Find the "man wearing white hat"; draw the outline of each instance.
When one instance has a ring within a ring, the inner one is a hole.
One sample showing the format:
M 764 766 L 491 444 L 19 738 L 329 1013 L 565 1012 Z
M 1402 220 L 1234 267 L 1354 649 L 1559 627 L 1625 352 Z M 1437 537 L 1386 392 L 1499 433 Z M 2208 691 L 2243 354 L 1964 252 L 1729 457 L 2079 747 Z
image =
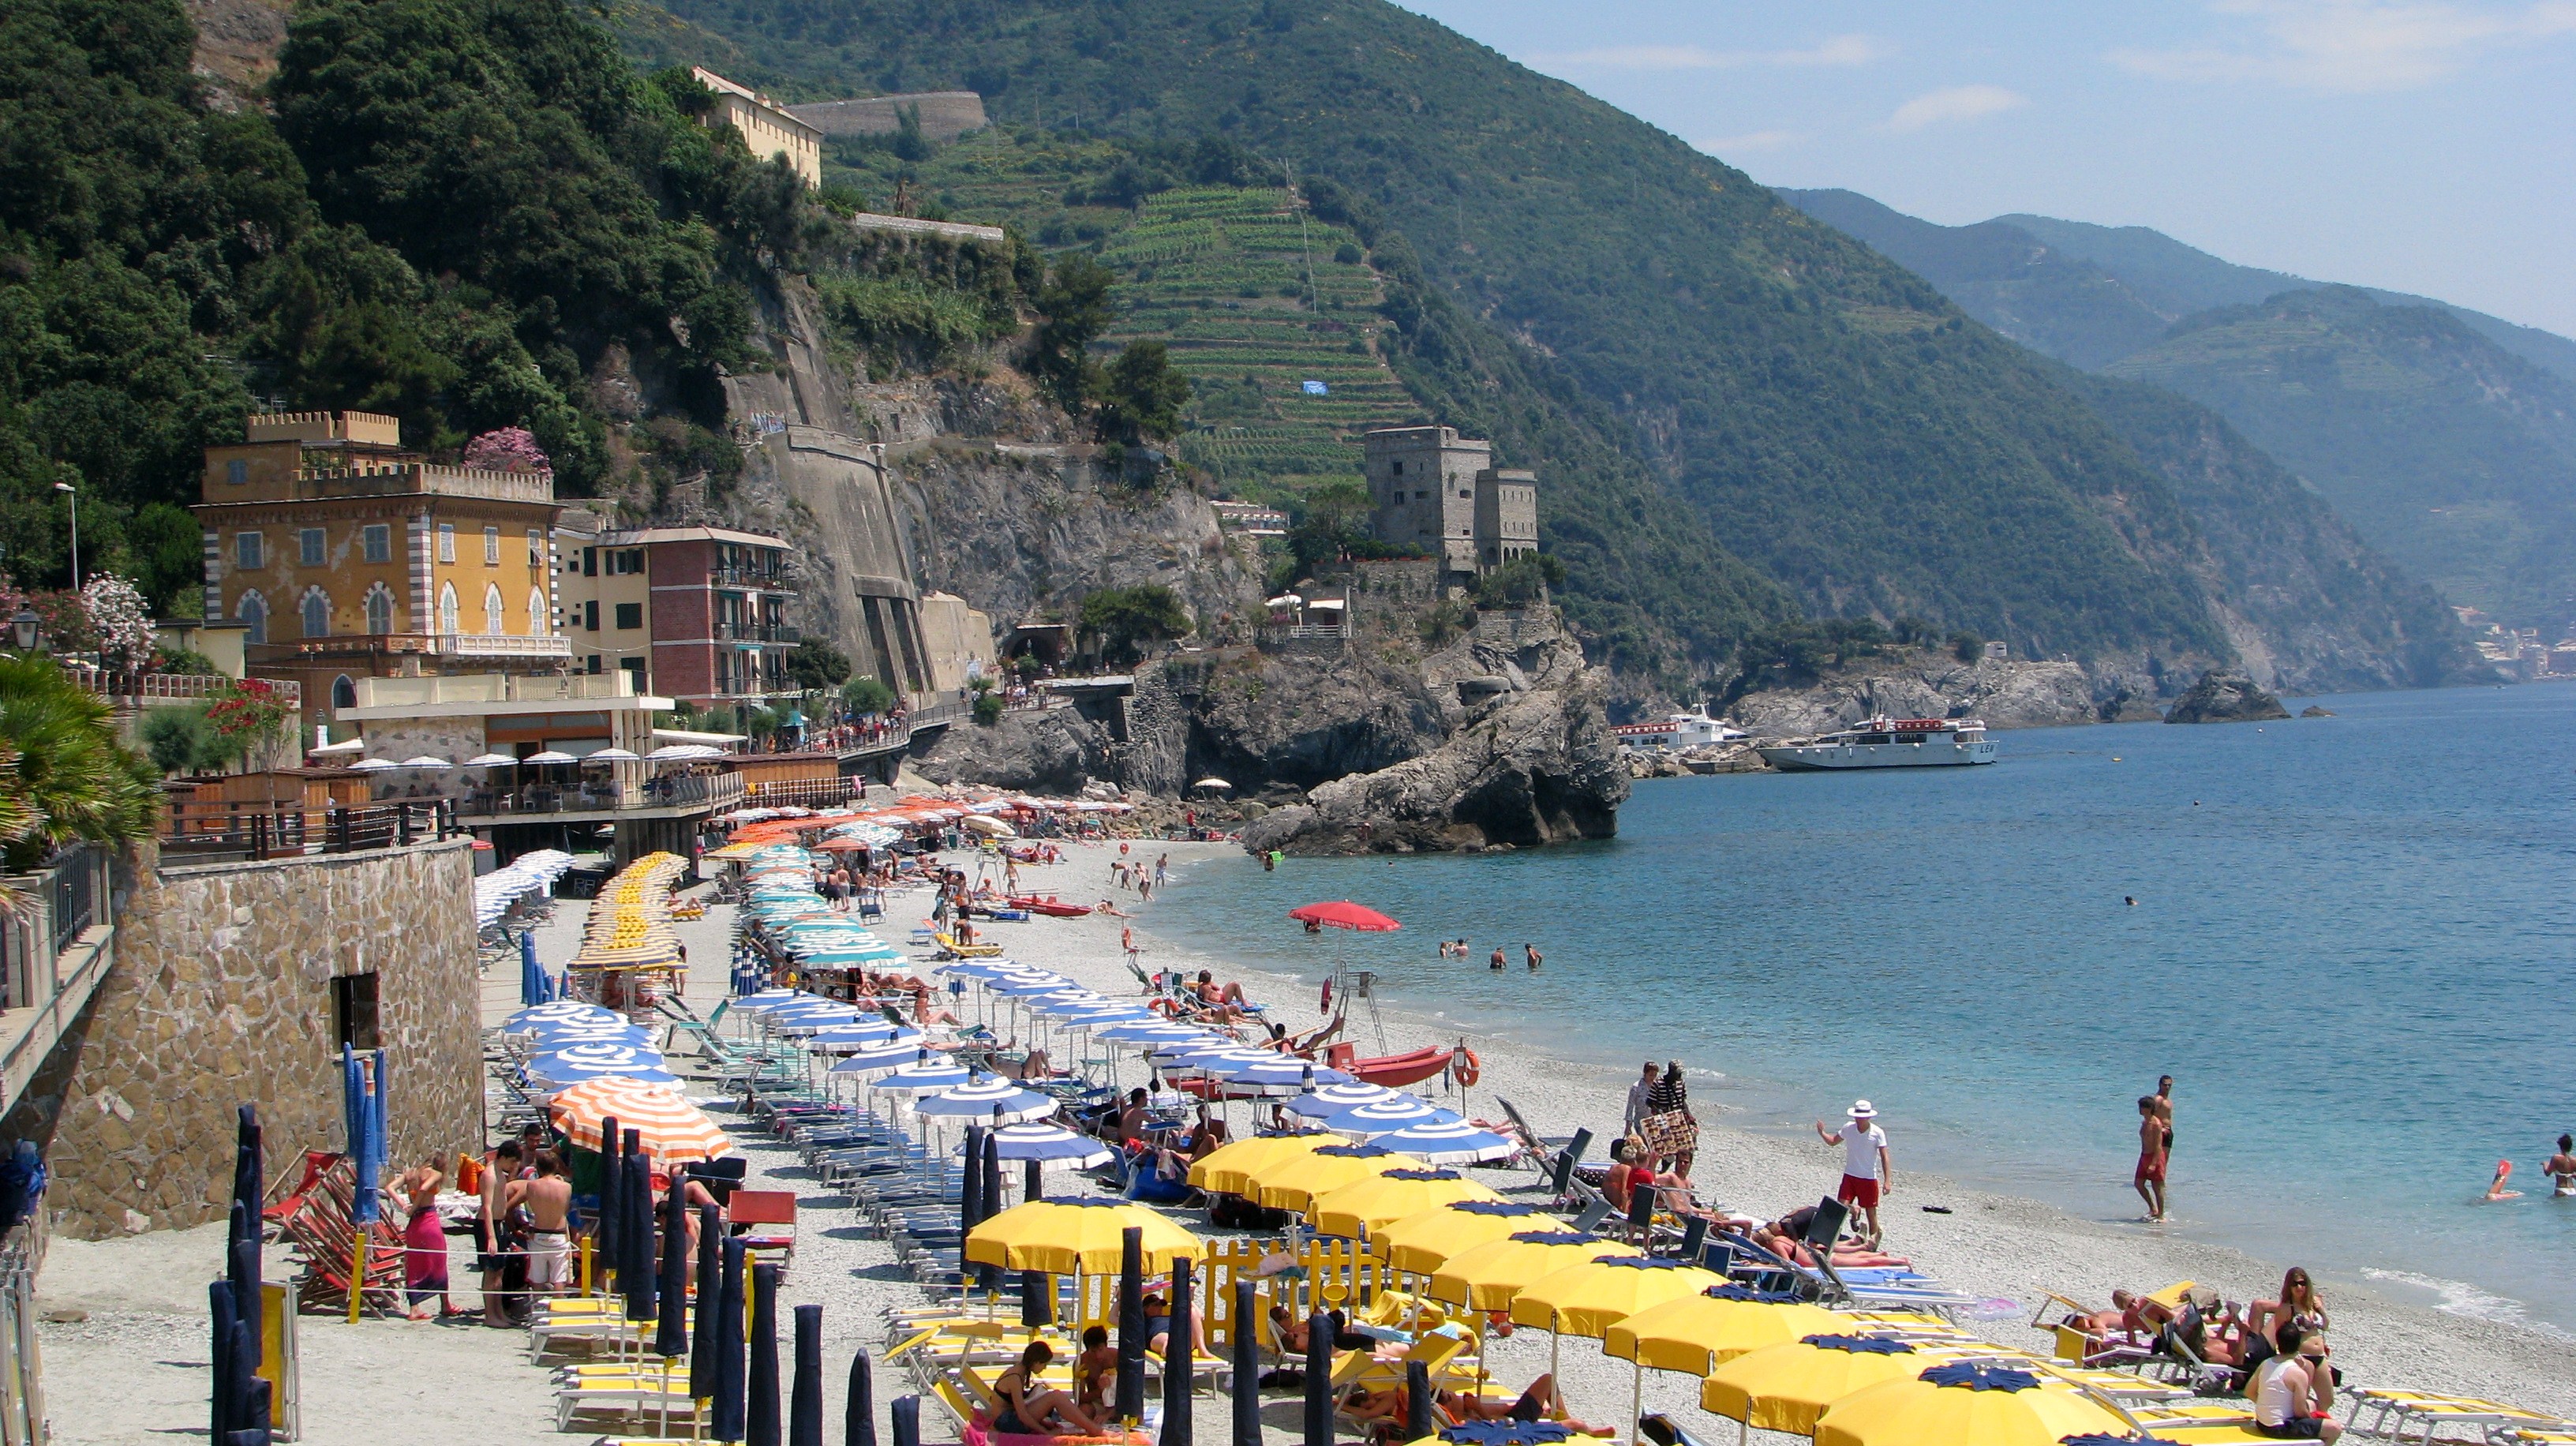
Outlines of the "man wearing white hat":
M 1831 1131 L 1819 1120 L 1814 1127 L 1825 1143 L 1843 1145 L 1847 1161 L 1835 1198 L 1851 1208 L 1863 1221 L 1868 1241 L 1874 1249 L 1883 1241 L 1878 1204 L 1893 1185 L 1885 1132 L 1875 1125 L 1876 1113 L 1870 1101 L 1862 1098 L 1846 1111 L 1848 1123 L 1840 1131 Z

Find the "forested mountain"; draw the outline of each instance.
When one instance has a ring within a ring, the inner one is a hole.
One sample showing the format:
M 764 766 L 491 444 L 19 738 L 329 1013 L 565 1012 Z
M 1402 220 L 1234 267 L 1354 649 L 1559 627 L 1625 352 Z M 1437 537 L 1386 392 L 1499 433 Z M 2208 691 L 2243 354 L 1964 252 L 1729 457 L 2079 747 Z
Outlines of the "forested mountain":
M 2026 345 L 2081 367 L 2159 384 L 2216 410 L 2242 435 L 2327 497 L 2367 540 L 2450 595 L 2515 623 L 2565 625 L 2576 579 L 2576 342 L 2420 297 L 2319 283 L 2224 262 L 2145 228 L 2111 228 L 2018 215 L 1955 228 L 1924 222 L 1847 191 L 1783 191 L 1794 203 L 1921 273 L 1974 316 Z

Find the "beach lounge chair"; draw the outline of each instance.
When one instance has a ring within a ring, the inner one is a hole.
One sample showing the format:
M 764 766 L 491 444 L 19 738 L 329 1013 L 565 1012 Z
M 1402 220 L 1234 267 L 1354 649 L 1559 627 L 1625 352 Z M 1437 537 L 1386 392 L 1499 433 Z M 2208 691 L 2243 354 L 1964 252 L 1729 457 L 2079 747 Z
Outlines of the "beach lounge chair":
M 1654 1446 L 1716 1446 L 1694 1436 L 1669 1417 L 1659 1413 L 1647 1413 L 1639 1418 L 1637 1425 L 1640 1435 Z
M 736 1189 L 726 1204 L 726 1217 L 731 1233 L 743 1239 L 748 1252 L 755 1257 L 765 1252 L 777 1254 L 782 1270 L 792 1262 L 796 1240 L 797 1200 L 792 1191 L 757 1191 Z
M 2503 1431 L 2548 1432 L 2576 1430 L 2576 1424 L 2555 1416 L 2482 1398 L 2382 1388 L 2354 1388 L 2343 1392 L 2356 1402 L 2350 1416 L 2352 1430 L 2387 1435 L 2402 1442 L 2411 1436 L 2428 1444 L 2435 1440 L 2435 1431 L 2444 1426 L 2473 1428 L 2482 1439 L 2493 1440 Z M 2362 1425 L 2364 1411 L 2371 1413 L 2371 1425 Z

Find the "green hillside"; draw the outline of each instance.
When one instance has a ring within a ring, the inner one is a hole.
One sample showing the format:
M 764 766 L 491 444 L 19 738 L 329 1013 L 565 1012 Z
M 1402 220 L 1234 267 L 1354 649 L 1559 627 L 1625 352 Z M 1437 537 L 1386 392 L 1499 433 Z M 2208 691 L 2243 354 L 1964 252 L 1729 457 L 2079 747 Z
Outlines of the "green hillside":
M 2144 561 L 2149 535 L 2189 526 L 2163 483 L 2015 347 L 1972 325 L 1916 277 L 1783 205 L 1738 172 L 1603 104 L 1380 0 L 1320 0 L 1300 7 L 1246 0 L 1052 0 L 1003 8 L 911 0 L 676 0 L 619 12 L 631 48 L 651 60 L 705 59 L 796 100 L 949 86 L 978 89 L 996 118 L 1182 145 L 1219 135 L 1339 188 L 1365 244 L 1384 253 L 1396 239 L 1463 329 L 1505 339 L 1532 376 L 1599 411 L 1602 440 L 1656 484 L 1652 502 L 1777 580 L 1814 612 L 1908 615 L 1989 632 L 2035 652 L 2217 654 L 2226 649 L 2196 582 Z M 1637 576 L 1622 515 L 1543 488 L 1543 533 L 1577 519 L 1600 532 L 1616 573 Z M 1726 586 L 1685 546 L 1672 589 L 1684 598 Z M 1388 319 L 1409 335 L 1414 312 L 1391 298 Z
M 2564 623 L 2576 590 L 2576 385 L 2509 355 L 2446 313 L 2422 307 L 2384 307 L 2352 289 L 2286 293 L 2259 306 L 2220 309 L 2188 319 L 2166 340 L 2107 368 L 2115 375 L 2153 382 L 2211 407 L 2326 497 L 2371 541 L 2453 598 L 2520 624 Z

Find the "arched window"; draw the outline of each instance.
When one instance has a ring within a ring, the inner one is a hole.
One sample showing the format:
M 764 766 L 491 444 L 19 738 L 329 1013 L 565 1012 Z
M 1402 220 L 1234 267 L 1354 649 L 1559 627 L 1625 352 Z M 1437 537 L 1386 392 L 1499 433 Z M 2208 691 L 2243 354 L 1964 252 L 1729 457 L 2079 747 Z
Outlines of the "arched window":
M 528 619 L 527 636 L 534 637 L 548 636 L 550 632 L 550 610 L 544 589 L 532 587 L 527 595 Z
M 267 621 L 269 609 L 261 593 L 253 591 L 244 594 L 237 605 L 237 620 L 248 625 L 244 640 L 246 644 L 258 645 L 267 643 Z
M 330 634 L 330 605 L 327 595 L 319 588 L 308 588 L 300 603 L 300 618 L 303 635 L 307 638 L 320 638 Z
M 388 634 L 393 631 L 393 594 L 385 584 L 379 582 L 371 587 L 364 600 L 364 609 L 369 633 L 379 635 Z
M 452 582 L 442 585 L 437 604 L 438 631 L 443 635 L 456 635 L 460 630 L 460 612 L 458 595 Z
M 343 709 L 357 707 L 357 696 L 353 680 L 347 675 L 338 675 L 331 686 L 332 705 L 334 709 Z
M 487 635 L 500 635 L 506 631 L 504 602 L 502 593 L 497 584 L 487 584 L 483 605 L 486 625 L 484 631 Z M 497 540 L 497 530 L 491 534 Z

